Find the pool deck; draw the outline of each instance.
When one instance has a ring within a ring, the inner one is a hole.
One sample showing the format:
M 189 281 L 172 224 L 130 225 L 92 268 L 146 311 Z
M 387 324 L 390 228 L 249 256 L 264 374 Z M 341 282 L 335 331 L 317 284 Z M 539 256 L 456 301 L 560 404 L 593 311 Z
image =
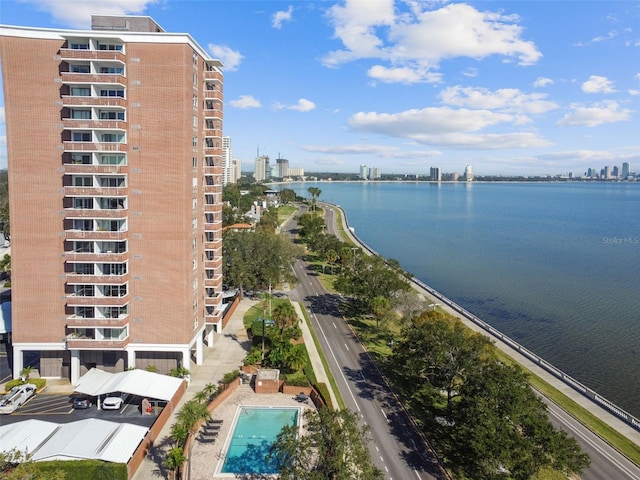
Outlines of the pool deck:
M 244 478 L 237 474 L 227 473 L 228 474 L 219 473 L 225 458 L 225 453 L 229 443 L 234 421 L 238 408 L 242 406 L 273 407 L 296 407 L 305 410 L 314 408 L 311 401 L 301 403 L 295 400 L 295 396 L 280 393 L 274 394 L 257 394 L 247 385 L 242 385 L 235 390 L 230 397 L 212 412 L 211 416 L 212 420 L 223 420 L 215 441 L 211 443 L 205 443 L 199 440 L 199 434 L 195 437 L 191 455 L 191 465 L 190 480 L 233 479 Z M 247 475 L 247 479 L 254 477 Z

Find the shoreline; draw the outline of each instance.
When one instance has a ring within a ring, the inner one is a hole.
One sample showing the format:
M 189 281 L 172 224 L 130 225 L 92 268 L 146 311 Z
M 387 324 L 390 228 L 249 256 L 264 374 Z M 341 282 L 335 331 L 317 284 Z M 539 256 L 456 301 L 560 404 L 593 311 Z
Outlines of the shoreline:
M 461 320 L 467 327 L 476 332 L 486 335 L 493 341 L 494 345 L 520 365 L 526 368 L 579 405 L 594 414 L 613 429 L 640 446 L 640 420 L 554 366 L 476 316 L 451 300 L 416 277 L 412 277 L 410 281 L 413 288 L 424 297 L 431 298 L 433 304 L 437 300 L 442 302 L 441 308 L 453 316 Z M 354 229 L 349 226 L 346 213 L 341 206 L 325 202 L 320 202 L 330 208 L 338 210 L 341 214 L 342 228 L 345 233 L 354 244 L 358 245 L 368 254 L 384 257 L 370 247 L 357 236 Z

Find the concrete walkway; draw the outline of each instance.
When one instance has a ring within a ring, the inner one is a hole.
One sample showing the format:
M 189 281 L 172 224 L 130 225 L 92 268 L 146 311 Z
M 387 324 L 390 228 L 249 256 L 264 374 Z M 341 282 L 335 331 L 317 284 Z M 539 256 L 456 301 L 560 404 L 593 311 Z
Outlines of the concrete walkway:
M 202 365 L 192 365 L 190 383 L 188 388 L 173 414 L 154 443 L 152 454 L 147 456 L 134 476 L 133 480 L 157 480 L 161 478 L 166 478 L 167 472 L 161 465 L 170 446 L 170 428 L 176 421 L 175 417 L 184 403 L 189 400 L 206 385 L 210 383 L 216 384 L 221 381 L 224 375 L 240 368 L 244 359 L 250 348 L 251 343 L 244 328 L 243 319 L 245 314 L 257 301 L 244 299 L 238 305 L 222 333 L 216 334 L 213 347 L 204 351 L 204 361 Z

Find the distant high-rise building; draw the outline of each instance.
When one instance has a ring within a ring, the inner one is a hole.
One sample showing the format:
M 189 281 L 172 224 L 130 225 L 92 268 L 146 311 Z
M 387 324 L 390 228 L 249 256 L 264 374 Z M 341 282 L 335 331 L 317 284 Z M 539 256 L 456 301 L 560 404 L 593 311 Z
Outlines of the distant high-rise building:
M 622 162 L 622 168 L 621 177 L 623 178 L 627 178 L 630 174 L 630 165 L 628 162 L 624 162 L 623 164 Z
M 242 164 L 241 159 L 235 157 L 232 161 L 232 165 L 233 165 L 232 169 L 233 173 L 230 183 L 237 183 L 242 176 L 242 172 L 241 168 Z
M 369 174 L 368 178 L 371 180 L 380 179 L 381 177 L 381 172 L 379 168 L 377 167 L 373 167 L 369 168 Z
M 223 175 L 223 186 L 231 183 L 235 183 L 234 176 L 232 152 L 231 143 L 231 139 L 229 136 L 222 137 Z
M 612 179 L 611 168 L 610 166 L 605 166 L 604 169 L 604 176 L 603 174 L 604 179 Z
M 289 167 L 289 161 L 286 159 L 282 158 L 278 158 L 277 160 L 276 158 L 277 168 L 277 177 L 282 178 L 286 177 L 290 174 L 288 173 Z
M 36 368 L 43 377 L 66 377 L 73 383 L 94 366 L 112 372 L 154 365 L 163 372 L 203 361 L 205 341 L 210 347 L 223 325 L 221 235 L 223 66 L 187 34 L 167 33 L 151 18 L 139 16 L 92 16 L 92 30 L 70 30 L 9 26 L 0 27 L 0 47 L 7 126 L 8 174 L 11 217 L 12 268 L 13 369 L 15 378 L 26 364 Z
M 304 175 L 304 169 L 302 168 L 295 168 L 289 167 L 288 170 L 288 176 L 291 177 L 303 177 Z
M 365 164 L 360 164 L 359 178 L 365 180 L 368 178 L 368 170 L 366 165 Z
M 471 165 L 468 165 L 465 167 L 464 176 L 465 181 L 469 182 L 474 180 L 474 174 L 473 169 Z
M 254 178 L 256 182 L 266 181 L 270 176 L 269 157 L 265 155 L 259 156 L 255 159 Z
M 440 182 L 442 178 L 441 177 L 441 171 L 439 167 L 431 167 L 430 170 L 430 180 L 432 181 L 436 181 Z
M 618 166 L 614 166 L 612 170 L 612 176 L 615 178 L 617 178 L 619 174 L 619 170 Z

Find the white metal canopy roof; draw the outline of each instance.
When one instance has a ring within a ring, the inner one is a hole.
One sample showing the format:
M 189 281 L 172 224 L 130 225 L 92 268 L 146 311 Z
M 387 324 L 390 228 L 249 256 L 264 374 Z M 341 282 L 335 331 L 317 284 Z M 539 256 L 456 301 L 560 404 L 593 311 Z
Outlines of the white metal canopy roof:
M 184 380 L 182 379 L 138 369 L 121 372 L 113 374 L 94 368 L 80 378 L 75 388 L 76 392 L 94 396 L 115 392 L 123 392 L 144 397 L 168 401 L 172 398 Z
M 31 455 L 34 461 L 43 460 L 57 460 L 92 459 L 120 463 L 127 463 L 147 433 L 147 427 L 130 424 L 123 424 L 94 418 L 63 424 L 59 424 L 32 419 L 8 425 L 0 426 L 0 449 L 6 451 L 17 450 Z

